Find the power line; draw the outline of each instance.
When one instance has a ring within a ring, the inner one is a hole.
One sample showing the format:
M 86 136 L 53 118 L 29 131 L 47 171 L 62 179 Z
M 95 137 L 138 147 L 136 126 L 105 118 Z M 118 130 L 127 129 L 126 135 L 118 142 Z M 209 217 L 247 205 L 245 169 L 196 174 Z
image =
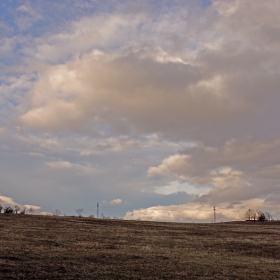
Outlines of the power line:
M 213 211 L 214 209 L 214 223 L 216 223 L 216 208 L 215 205 Z

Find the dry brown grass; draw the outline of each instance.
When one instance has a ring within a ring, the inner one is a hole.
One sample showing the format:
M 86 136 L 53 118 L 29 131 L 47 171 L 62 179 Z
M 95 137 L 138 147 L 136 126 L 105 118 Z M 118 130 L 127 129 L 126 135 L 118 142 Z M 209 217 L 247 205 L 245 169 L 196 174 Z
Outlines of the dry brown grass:
M 259 223 L 249 222 L 210 224 L 197 224 L 165 223 L 111 220 L 102 220 L 86 218 L 33 216 L 25 215 L 0 214 L 1 241 L 0 266 L 0 279 L 280 279 L 280 223 L 274 222 Z

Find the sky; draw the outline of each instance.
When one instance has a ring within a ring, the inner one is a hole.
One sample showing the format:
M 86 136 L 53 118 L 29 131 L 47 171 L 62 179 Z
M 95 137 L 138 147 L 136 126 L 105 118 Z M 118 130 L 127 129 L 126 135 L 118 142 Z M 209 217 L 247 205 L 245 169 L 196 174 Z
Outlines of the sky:
M 76 215 L 75 210 L 83 207 L 85 216 L 96 215 L 99 202 L 99 215 L 128 219 L 182 222 L 212 222 L 215 205 L 218 221 L 242 220 L 248 208 L 270 212 L 274 218 L 280 217 L 280 92 L 280 35 L 279 0 L 245 0 L 133 0 L 72 0 L 58 1 L 13 0 L 0 2 L 0 200 L 3 205 L 33 206 L 37 213 L 53 213 L 57 208 L 65 215 Z

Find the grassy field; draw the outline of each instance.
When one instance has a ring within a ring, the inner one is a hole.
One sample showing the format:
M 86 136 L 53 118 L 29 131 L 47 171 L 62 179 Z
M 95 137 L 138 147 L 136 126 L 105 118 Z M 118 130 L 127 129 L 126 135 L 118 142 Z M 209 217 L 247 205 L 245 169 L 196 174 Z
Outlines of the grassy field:
M 0 214 L 1 241 L 0 254 L 0 279 L 280 279 L 280 223 L 274 222 L 247 222 L 204 224 L 164 223 L 83 218 Z

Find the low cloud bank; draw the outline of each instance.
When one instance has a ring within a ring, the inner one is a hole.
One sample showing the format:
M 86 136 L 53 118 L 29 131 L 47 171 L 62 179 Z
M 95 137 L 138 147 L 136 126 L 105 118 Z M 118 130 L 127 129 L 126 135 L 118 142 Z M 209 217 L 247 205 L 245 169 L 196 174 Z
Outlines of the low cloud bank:
M 39 206 L 32 205 L 28 204 L 22 205 L 20 203 L 16 203 L 12 198 L 6 196 L 0 195 L 0 204 L 5 207 L 11 207 L 13 208 L 16 204 L 21 210 L 26 209 L 32 209 L 32 211 L 36 211 L 42 208 Z
M 130 212 L 127 212 L 124 219 L 130 220 L 134 220 L 167 221 L 197 221 L 212 222 L 214 214 L 212 205 L 194 202 L 186 204 L 165 206 L 157 206 L 135 210 Z M 262 199 L 254 199 L 246 201 L 233 203 L 223 203 L 216 206 L 216 211 L 217 221 L 244 220 L 247 209 L 255 209 L 260 210 L 264 212 L 270 212 L 274 219 L 278 219 L 280 212 L 275 210 L 277 209 L 277 203 L 270 203 Z

